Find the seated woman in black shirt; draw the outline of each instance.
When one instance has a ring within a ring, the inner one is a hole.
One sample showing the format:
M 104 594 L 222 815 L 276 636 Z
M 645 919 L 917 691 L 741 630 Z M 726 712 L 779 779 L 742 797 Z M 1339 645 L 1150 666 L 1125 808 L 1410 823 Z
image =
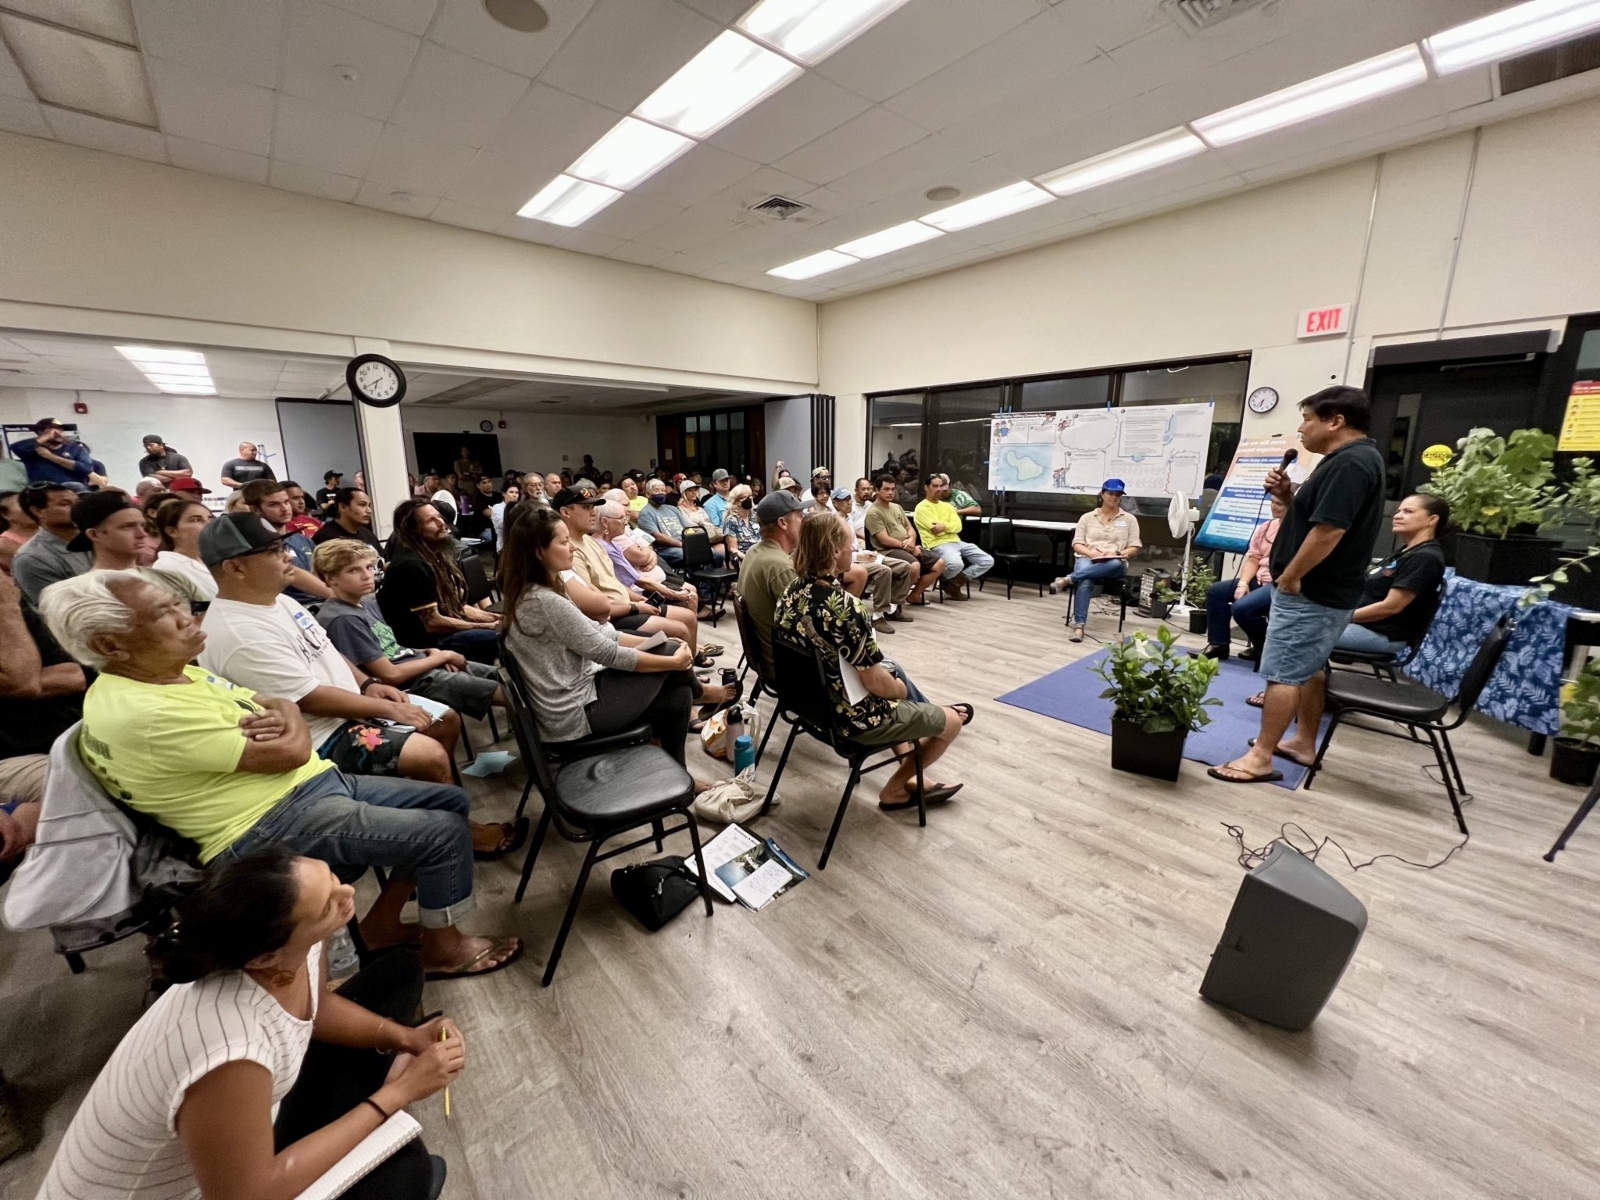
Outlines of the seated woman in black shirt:
M 1450 529 L 1450 509 L 1446 500 L 1431 494 L 1414 494 L 1402 500 L 1392 519 L 1392 529 L 1405 545 L 1373 570 L 1366 578 L 1359 605 L 1336 646 L 1343 650 L 1399 654 L 1424 631 L 1432 610 L 1428 602 L 1442 585 L 1446 559 L 1437 539 Z

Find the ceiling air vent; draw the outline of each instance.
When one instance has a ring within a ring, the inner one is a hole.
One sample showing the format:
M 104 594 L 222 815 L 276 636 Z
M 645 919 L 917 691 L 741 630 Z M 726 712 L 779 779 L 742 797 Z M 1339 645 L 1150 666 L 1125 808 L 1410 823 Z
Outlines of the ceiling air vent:
M 1506 95 L 1600 68 L 1600 34 L 1593 34 L 1502 62 L 1499 66 L 1501 93 Z
M 1277 2 L 1274 0 L 1162 0 L 1161 7 L 1171 15 L 1177 25 L 1189 32 L 1197 32 L 1211 27 L 1243 12 Z
M 809 206 L 781 196 L 774 195 L 763 202 L 750 206 L 750 211 L 768 218 L 784 220 L 808 210 Z

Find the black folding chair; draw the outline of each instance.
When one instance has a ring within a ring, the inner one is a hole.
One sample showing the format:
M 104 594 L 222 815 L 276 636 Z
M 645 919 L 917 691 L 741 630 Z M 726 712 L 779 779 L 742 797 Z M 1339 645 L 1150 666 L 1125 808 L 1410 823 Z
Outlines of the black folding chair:
M 926 826 L 920 743 L 912 741 L 910 751 L 900 752 L 889 746 L 869 746 L 854 742 L 834 732 L 835 707 L 819 657 L 819 652 L 774 630 L 772 637 L 774 675 L 770 678 L 776 688 L 777 704 L 773 724 L 780 714 L 792 727 L 761 809 L 761 816 L 768 812 L 793 744 L 801 731 L 826 745 L 850 765 L 850 773 L 818 864 L 818 870 L 825 869 L 853 791 L 863 774 L 901 762 L 910 755 L 915 760 L 919 826 Z M 888 757 L 867 767 L 867 759 L 881 752 Z
M 714 627 L 725 610 L 725 593 L 738 576 L 737 569 L 717 566 L 709 536 L 704 529 L 697 526 L 688 526 L 682 531 L 684 576 L 693 584 L 708 584 L 711 590 L 711 622 Z
M 1423 606 L 1425 618 L 1420 624 L 1418 630 L 1400 653 L 1335 649 L 1330 656 L 1330 663 L 1336 667 L 1366 667 L 1373 674 L 1387 678 L 1392 681 L 1397 680 L 1399 670 L 1414 659 L 1427 635 L 1444 595 L 1444 585 L 1442 580 L 1440 584 L 1429 596 L 1416 598 L 1412 601 Z
M 457 560 L 465 579 L 467 588 L 466 601 L 470 605 L 487 608 L 493 603 L 494 585 L 480 555 L 476 552 L 460 554 Z
M 996 562 L 1004 565 L 1007 600 L 1011 598 L 1016 569 L 1019 564 L 1040 562 L 1040 555 L 1035 552 L 1018 552 L 1017 547 L 1015 527 L 1010 517 L 993 517 L 988 521 L 989 541 L 989 552 Z M 978 588 L 980 592 L 990 576 L 987 574 L 980 578 Z M 1038 583 L 1039 596 L 1044 595 L 1044 583 L 1042 579 Z
M 1480 699 L 1511 638 L 1514 626 L 1509 617 L 1500 620 L 1481 644 L 1463 674 L 1457 695 L 1453 700 L 1411 679 L 1391 679 L 1349 671 L 1327 672 L 1326 698 L 1331 720 L 1303 784 L 1308 790 L 1322 765 L 1335 731 L 1348 717 L 1362 715 L 1388 720 L 1405 727 L 1406 733 L 1362 725 L 1370 731 L 1420 742 L 1419 731 L 1425 734 L 1433 750 L 1461 833 L 1468 833 L 1460 802 L 1462 797 L 1470 798 L 1447 734 L 1463 724 Z M 1445 720 L 1453 704 L 1458 712 L 1453 719 Z
M 551 825 L 567 840 L 590 844 L 546 965 L 542 985 L 550 985 L 594 864 L 652 843 L 660 851 L 664 837 L 688 831 L 707 917 L 712 916 L 712 902 L 697 826 L 691 810 L 694 798 L 694 780 L 663 748 L 639 743 L 603 748 L 588 744 L 593 753 L 563 761 L 554 760 L 539 735 L 537 721 L 513 658 L 503 653 L 501 669 L 509 692 L 514 692 L 513 710 L 531 782 L 538 786 L 545 808 L 529 845 L 514 900 L 521 903 L 542 843 Z M 615 836 L 649 826 L 650 834 L 600 852 L 601 845 Z M 665 825 L 671 816 L 682 817 L 681 824 Z
M 1118 634 L 1124 630 L 1131 590 L 1133 600 L 1138 601 L 1138 577 L 1126 575 L 1119 579 L 1096 581 L 1091 592 L 1091 605 L 1094 596 L 1107 596 L 1111 594 L 1108 589 L 1115 585 L 1119 608 Z M 1073 624 L 1073 592 L 1069 589 L 1067 611 L 1064 617 L 1064 624 L 1069 626 Z
M 776 696 L 776 691 L 768 681 L 772 678 L 771 665 L 763 661 L 758 631 L 752 618 L 741 597 L 735 590 L 732 594 L 732 605 L 743 652 L 745 668 L 741 681 L 753 670 L 756 676 L 754 684 L 748 693 L 747 702 L 753 704 L 764 692 Z M 758 765 L 777 722 L 778 713 L 776 709 L 756 750 L 754 761 Z

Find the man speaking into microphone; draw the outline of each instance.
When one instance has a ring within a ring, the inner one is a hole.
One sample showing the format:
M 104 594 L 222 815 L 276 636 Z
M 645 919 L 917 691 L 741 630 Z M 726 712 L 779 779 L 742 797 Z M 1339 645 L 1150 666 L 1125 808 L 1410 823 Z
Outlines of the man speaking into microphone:
M 1385 471 L 1382 455 L 1369 435 L 1371 404 L 1361 389 L 1335 385 L 1302 400 L 1299 438 L 1306 451 L 1324 456 L 1295 493 L 1282 465 L 1267 474 L 1264 487 L 1289 506 L 1270 557 L 1276 589 L 1259 670 L 1267 682 L 1259 737 L 1242 757 L 1208 771 L 1211 776 L 1232 783 L 1270 782 L 1283 778 L 1271 762 L 1275 754 L 1308 766 L 1313 760 L 1324 703 L 1324 672 L 1331 651 L 1359 603 L 1372 551 L 1382 523 Z M 1291 721 L 1298 725 L 1292 737 L 1285 739 Z

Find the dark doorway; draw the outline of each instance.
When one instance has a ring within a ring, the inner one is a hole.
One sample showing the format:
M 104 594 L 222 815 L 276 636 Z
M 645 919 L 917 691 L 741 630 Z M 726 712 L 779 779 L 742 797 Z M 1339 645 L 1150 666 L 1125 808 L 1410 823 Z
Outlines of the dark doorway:
M 502 463 L 497 434 L 459 433 L 412 433 L 419 476 L 431 470 L 437 471 L 441 476 L 453 471 L 463 446 L 468 448 L 471 458 L 482 465 L 485 477 L 499 478 L 502 474 Z
M 726 469 L 737 479 L 762 476 L 764 469 L 764 408 L 760 405 L 657 417 L 659 460 L 671 473 L 700 471 L 707 479 L 716 468 Z

